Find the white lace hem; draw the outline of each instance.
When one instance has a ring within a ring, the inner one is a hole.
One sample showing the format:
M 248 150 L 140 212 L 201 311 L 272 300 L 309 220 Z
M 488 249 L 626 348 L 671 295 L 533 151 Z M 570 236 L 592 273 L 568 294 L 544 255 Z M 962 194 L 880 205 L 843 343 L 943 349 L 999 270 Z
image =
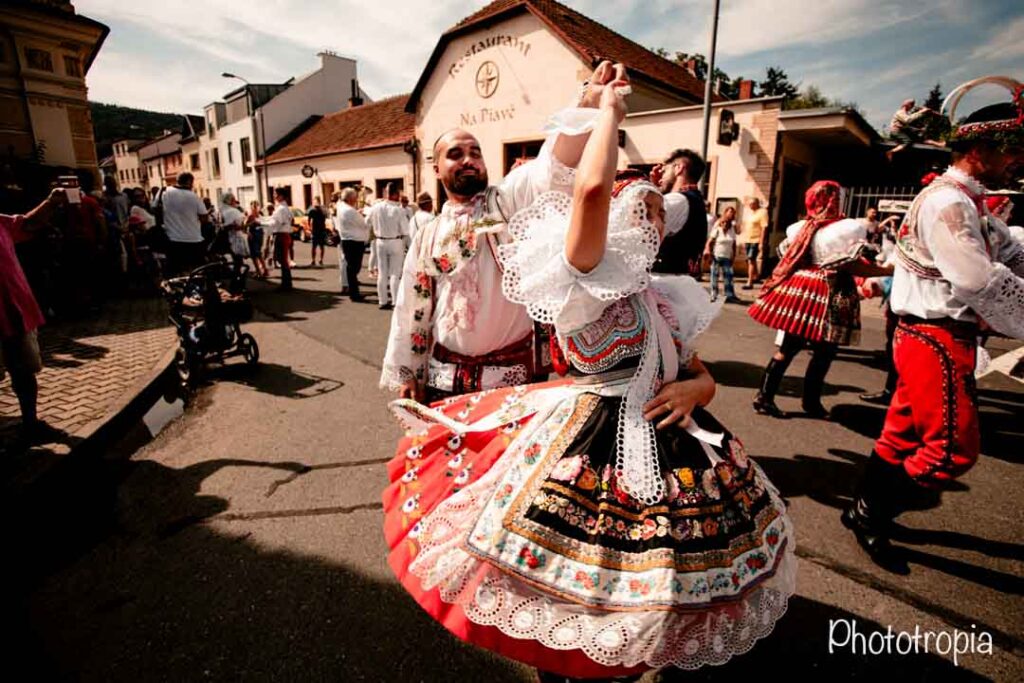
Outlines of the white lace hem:
M 567 602 L 558 601 L 526 583 L 468 555 L 458 568 L 452 567 L 447 579 L 438 586 L 440 597 L 444 602 L 458 606 L 469 621 L 484 626 L 493 626 L 509 637 L 534 640 L 553 650 L 580 650 L 596 663 L 610 667 L 633 667 L 645 665 L 656 669 L 670 665 L 689 670 L 726 663 L 734 656 L 749 651 L 758 641 L 771 633 L 775 624 L 786 612 L 789 598 L 795 591 L 796 561 L 791 545 L 787 545 L 773 576 L 730 603 L 694 606 L 688 611 L 653 610 L 646 612 L 607 611 Z

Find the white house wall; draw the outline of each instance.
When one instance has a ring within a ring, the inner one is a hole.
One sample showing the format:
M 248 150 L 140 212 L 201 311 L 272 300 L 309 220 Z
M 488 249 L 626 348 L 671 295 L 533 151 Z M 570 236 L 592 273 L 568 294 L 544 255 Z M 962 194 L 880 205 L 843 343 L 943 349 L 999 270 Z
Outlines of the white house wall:
M 573 103 L 578 93 L 578 85 L 586 76 L 588 70 L 578 56 L 556 37 L 545 24 L 531 14 L 524 14 L 452 40 L 447 46 L 421 94 L 417 115 L 416 135 L 423 148 L 422 187 L 432 192 L 437 183 L 430 158 L 433 143 L 443 132 L 458 127 L 468 130 L 479 139 L 492 183 L 503 178 L 504 142 L 541 140 L 544 122 L 550 114 Z M 498 74 L 497 86 L 486 98 L 477 87 L 477 73 L 486 68 L 484 63 L 491 63 Z
M 275 188 L 284 186 L 291 187 L 293 204 L 303 209 L 303 184 L 312 183 L 314 196 L 321 196 L 325 202 L 330 199 L 321 195 L 322 189 L 319 183 L 334 183 L 335 190 L 343 184 L 358 183 L 375 189 L 377 180 L 402 178 L 407 193 L 411 193 L 413 177 L 411 157 L 398 146 L 360 152 L 353 152 L 269 165 L 270 185 Z M 300 172 L 306 163 L 316 169 L 319 176 L 308 180 Z

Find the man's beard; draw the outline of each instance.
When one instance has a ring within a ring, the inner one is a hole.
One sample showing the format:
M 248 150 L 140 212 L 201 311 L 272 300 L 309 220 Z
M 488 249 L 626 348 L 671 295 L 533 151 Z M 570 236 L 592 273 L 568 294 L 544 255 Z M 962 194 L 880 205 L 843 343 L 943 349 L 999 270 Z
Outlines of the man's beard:
M 488 181 L 486 173 L 481 174 L 466 174 L 462 175 L 456 174 L 452 177 L 451 186 L 448 188 L 449 192 L 458 196 L 468 197 L 473 196 L 486 189 Z

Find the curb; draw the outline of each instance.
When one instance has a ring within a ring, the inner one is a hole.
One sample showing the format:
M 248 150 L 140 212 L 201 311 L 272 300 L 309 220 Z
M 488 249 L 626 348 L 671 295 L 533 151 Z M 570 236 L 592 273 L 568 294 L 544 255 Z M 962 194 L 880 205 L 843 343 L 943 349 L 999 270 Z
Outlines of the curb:
M 141 418 L 163 393 L 164 385 L 162 379 L 173 366 L 177 343 L 175 342 L 153 366 L 149 373 L 135 382 L 105 414 L 75 431 L 70 437 L 76 441 L 67 453 L 37 460 L 34 465 L 4 481 L 3 488 L 7 490 L 34 486 L 67 465 L 87 455 L 101 452 L 123 435 L 132 424 Z
M 150 396 L 161 378 L 173 363 L 178 344 L 175 342 L 160 358 L 154 365 L 149 374 L 139 379 L 122 395 L 121 399 L 110 407 L 104 415 L 78 429 L 72 436 L 77 439 L 81 439 L 76 448 L 84 445 L 110 423 L 121 420 L 126 413 L 135 413 L 130 409 L 143 407 L 138 405 L 141 398 Z

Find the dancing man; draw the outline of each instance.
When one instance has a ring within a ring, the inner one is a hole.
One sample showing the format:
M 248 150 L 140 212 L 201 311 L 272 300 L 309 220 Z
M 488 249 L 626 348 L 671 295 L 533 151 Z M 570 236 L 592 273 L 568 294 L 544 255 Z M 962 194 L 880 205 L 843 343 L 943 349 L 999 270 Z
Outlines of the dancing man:
M 454 129 L 442 134 L 434 144 L 434 168 L 449 198 L 438 217 L 418 229 L 405 260 L 401 285 L 398 291 L 381 378 L 381 387 L 397 391 L 404 398 L 433 401 L 455 394 L 524 383 L 532 379 L 537 369 L 533 324 L 524 307 L 507 301 L 501 291 L 502 271 L 496 257 L 499 245 L 509 240 L 506 224 L 509 217 L 548 189 L 571 190 L 572 170 L 577 164 L 589 134 L 556 136 L 543 147 L 538 158 L 511 171 L 499 186 L 489 186 L 487 171 L 478 140 L 466 130 Z M 625 67 L 602 61 L 583 90 L 579 106 L 595 108 L 603 87 L 614 78 L 625 78 Z
M 1014 93 L 1014 102 L 987 106 L 971 114 L 952 134 L 953 165 L 916 197 L 900 229 L 890 305 L 899 320 L 894 339 L 894 358 L 898 376 L 896 390 L 854 500 L 842 515 L 842 523 L 853 531 L 859 543 L 880 566 L 896 571 L 907 571 L 888 540 L 892 520 L 924 492 L 933 495 L 945 485 L 966 473 L 978 459 L 980 444 L 977 398 L 974 377 L 978 333 L 983 325 L 1008 336 L 1024 340 L 1024 246 L 1014 241 L 1004 223 L 989 214 L 985 201 L 985 187 L 1007 186 L 1024 164 L 1024 103 L 1021 83 L 1001 77 L 988 77 L 965 84 L 951 94 L 950 120 L 954 120 L 955 104 L 969 89 L 987 82 L 1002 85 Z
M 670 154 L 663 164 L 656 165 L 651 174 L 651 182 L 656 185 L 663 194 L 666 213 L 666 233 L 655 263 L 654 272 L 665 274 L 688 274 L 700 281 L 704 247 L 709 235 L 709 216 L 703 209 L 706 203 L 698 185 L 707 165 L 697 152 L 687 149 L 677 149 Z

